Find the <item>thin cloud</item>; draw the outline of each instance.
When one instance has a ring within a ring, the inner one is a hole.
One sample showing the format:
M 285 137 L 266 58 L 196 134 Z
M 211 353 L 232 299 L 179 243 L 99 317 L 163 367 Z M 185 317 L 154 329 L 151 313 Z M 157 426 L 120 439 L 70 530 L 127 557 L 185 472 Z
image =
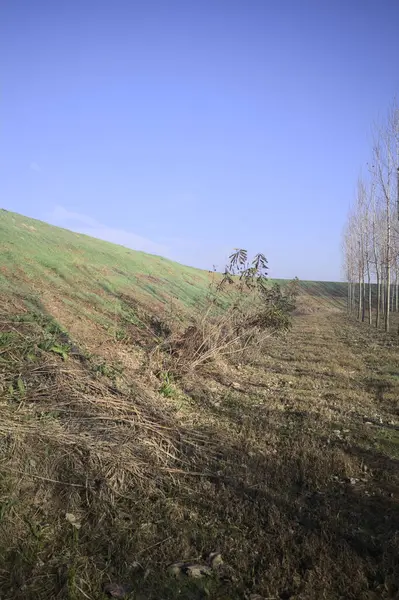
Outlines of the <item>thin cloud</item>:
M 29 166 L 29 169 L 32 171 L 37 172 L 41 172 L 41 168 L 40 167 L 36 162 L 32 161 Z
M 131 248 L 136 250 L 140 250 L 145 252 L 164 256 L 169 254 L 168 247 L 124 229 L 110 227 L 87 215 L 67 210 L 61 206 L 56 206 L 46 220 L 55 225 L 63 227 L 79 233 L 87 234 L 92 237 L 101 239 Z
M 166 237 L 162 240 L 170 249 L 169 257 L 174 260 L 183 264 L 192 266 L 206 270 L 212 270 L 215 268 L 219 271 L 223 271 L 228 261 L 234 245 L 229 245 L 216 242 L 211 244 L 208 240 L 203 238 L 198 239 L 174 237 Z

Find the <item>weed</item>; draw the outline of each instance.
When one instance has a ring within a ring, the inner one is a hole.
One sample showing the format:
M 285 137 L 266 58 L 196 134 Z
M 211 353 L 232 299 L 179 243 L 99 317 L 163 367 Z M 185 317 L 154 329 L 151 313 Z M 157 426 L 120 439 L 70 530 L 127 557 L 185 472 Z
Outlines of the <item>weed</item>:
M 5 332 L 0 332 L 0 348 L 4 348 L 6 347 L 14 341 L 16 334 L 12 332 L 7 331 Z
M 7 513 L 11 510 L 14 505 L 16 505 L 16 500 L 11 498 L 6 498 L 4 501 L 0 502 L 0 524 L 7 515 Z
M 173 382 L 173 376 L 167 372 L 163 372 L 159 374 L 162 383 L 159 389 L 160 394 L 167 398 L 171 398 L 175 396 L 176 392 Z
M 94 372 L 106 377 L 112 377 L 114 373 L 114 372 L 113 368 L 109 365 L 107 363 L 103 362 L 94 366 Z
M 56 344 L 50 347 L 50 351 L 57 354 L 61 356 L 61 357 L 64 361 L 67 360 L 68 356 L 69 356 L 70 348 L 68 345 L 62 344 Z
M 19 402 L 25 398 L 26 394 L 26 387 L 24 381 L 19 375 L 14 382 L 9 384 L 8 388 L 8 392 L 10 399 Z
M 118 341 L 124 341 L 129 338 L 125 330 L 121 329 L 117 329 L 115 332 L 115 340 Z
M 17 388 L 19 393 L 21 397 L 24 397 L 26 393 L 26 388 L 23 379 L 20 377 L 18 377 L 17 382 Z
M 92 368 L 95 374 L 98 374 L 109 378 L 113 380 L 118 376 L 123 374 L 123 366 L 116 364 L 110 364 L 104 361 L 98 363 L 94 363 Z

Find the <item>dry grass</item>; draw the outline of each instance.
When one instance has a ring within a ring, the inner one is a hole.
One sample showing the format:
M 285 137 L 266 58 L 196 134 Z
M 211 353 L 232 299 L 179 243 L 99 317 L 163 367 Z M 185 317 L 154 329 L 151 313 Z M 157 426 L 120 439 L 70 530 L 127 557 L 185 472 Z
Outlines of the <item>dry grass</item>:
M 399 523 L 398 342 L 348 321 L 345 316 L 323 299 L 320 309 L 295 317 L 293 330 L 286 339 L 268 340 L 268 350 L 251 356 L 251 362 L 205 362 L 200 370 L 186 372 L 172 384 L 168 398 L 158 393 L 159 381 L 148 374 L 146 349 L 141 350 L 142 367 L 129 370 L 129 342 L 113 340 L 121 369 L 95 355 L 67 350 L 67 359 L 48 348 L 64 339 L 51 317 L 30 313 L 21 317 L 22 306 L 3 305 L 1 318 L 0 374 L 2 418 L 0 424 L 1 465 L 0 472 L 0 593 L 1 599 L 102 598 L 104 586 L 108 581 L 132 584 L 131 598 L 243 598 L 254 592 L 275 599 L 398 598 Z M 223 576 L 198 581 L 170 579 L 166 566 L 178 560 L 196 560 L 212 551 L 221 551 L 226 564 Z M 74 525 L 65 514 L 75 515 Z
M 241 361 L 250 362 L 254 353 L 262 353 L 271 337 L 285 333 L 290 327 L 290 318 L 288 312 L 278 311 L 276 306 L 268 307 L 258 292 L 245 289 L 235 290 L 230 295 L 216 291 L 212 294 L 212 287 L 207 300 L 192 314 L 188 325 L 176 329 L 170 328 L 168 334 L 154 349 L 151 354 L 153 371 L 157 360 L 160 364 L 158 371 L 170 372 L 178 376 L 189 373 L 210 362 Z

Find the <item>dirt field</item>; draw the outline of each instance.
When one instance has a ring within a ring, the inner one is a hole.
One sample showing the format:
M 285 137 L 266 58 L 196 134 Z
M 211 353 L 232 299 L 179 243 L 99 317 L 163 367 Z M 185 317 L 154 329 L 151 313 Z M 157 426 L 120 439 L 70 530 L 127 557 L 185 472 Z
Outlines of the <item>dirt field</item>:
M 171 384 L 169 394 L 159 394 L 159 382 L 142 366 L 131 373 L 121 365 L 117 378 L 110 368 L 93 369 L 93 364 L 54 356 L 30 364 L 17 359 L 17 352 L 3 346 L 1 356 L 8 366 L 1 373 L 7 385 L 22 376 L 27 389 L 3 397 L 0 430 L 2 454 L 0 489 L 0 595 L 1 599 L 103 598 L 104 584 L 121 584 L 126 598 L 199 598 L 337 599 L 399 598 L 399 347 L 397 338 L 349 321 L 334 301 L 302 298 L 292 331 L 285 339 L 273 340 L 266 355 L 254 357 L 251 364 L 212 364 Z M 183 575 L 176 579 L 166 567 L 176 560 L 205 564 L 209 552 L 220 552 L 224 563 L 197 579 Z M 11 331 L 28 341 L 33 335 L 30 323 L 13 320 Z M 3 333 L 12 318 L 3 316 Z

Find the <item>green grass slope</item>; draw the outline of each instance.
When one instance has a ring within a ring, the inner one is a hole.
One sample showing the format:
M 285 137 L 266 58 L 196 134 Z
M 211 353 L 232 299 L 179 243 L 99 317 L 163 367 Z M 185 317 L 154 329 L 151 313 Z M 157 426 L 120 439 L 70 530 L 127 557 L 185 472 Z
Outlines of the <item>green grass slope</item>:
M 44 292 L 56 294 L 69 309 L 104 315 L 112 314 L 122 295 L 127 294 L 148 306 L 158 309 L 172 303 L 176 309 L 189 309 L 206 296 L 210 284 L 214 275 L 210 272 L 185 266 L 159 256 L 151 255 L 60 228 L 4 210 L 0 210 L 0 249 L 1 255 L 0 292 L 6 291 L 26 297 L 36 294 L 40 298 Z M 330 282 L 302 282 L 304 293 L 323 298 L 343 298 L 346 293 L 346 284 Z
M 206 294 L 211 278 L 210 272 L 187 267 L 158 256 L 150 255 L 76 233 L 10 212 L 0 210 L 0 247 L 1 255 L 0 290 L 23 294 L 40 293 L 45 289 L 50 289 L 62 297 L 65 303 L 77 308 L 84 304 L 105 311 L 113 310 L 116 296 L 122 293 L 134 293 L 137 299 L 155 305 L 164 304 L 173 299 L 181 306 L 189 307 Z

